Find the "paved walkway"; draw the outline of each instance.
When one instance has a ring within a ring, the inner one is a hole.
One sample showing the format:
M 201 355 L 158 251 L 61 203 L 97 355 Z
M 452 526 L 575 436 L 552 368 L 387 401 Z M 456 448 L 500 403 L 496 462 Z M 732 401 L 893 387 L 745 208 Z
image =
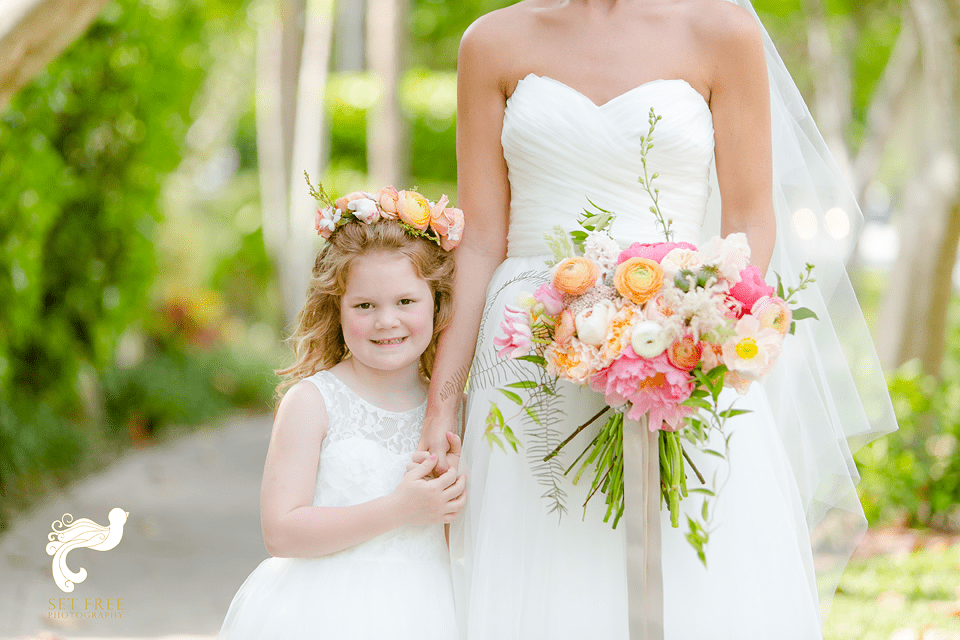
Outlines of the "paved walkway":
M 245 578 L 267 555 L 262 541 L 259 518 L 259 488 L 271 423 L 269 416 L 235 418 L 219 428 L 210 428 L 146 450 L 131 453 L 100 474 L 88 478 L 21 517 L 0 540 L 0 639 L 159 638 L 166 640 L 209 640 L 215 638 L 232 597 Z M 107 526 L 109 510 L 118 506 L 130 513 L 119 545 L 106 552 L 78 548 L 69 554 L 67 564 L 72 571 L 86 568 L 89 576 L 70 593 L 61 592 L 52 578 L 52 559 L 45 550 L 52 523 L 67 513 Z

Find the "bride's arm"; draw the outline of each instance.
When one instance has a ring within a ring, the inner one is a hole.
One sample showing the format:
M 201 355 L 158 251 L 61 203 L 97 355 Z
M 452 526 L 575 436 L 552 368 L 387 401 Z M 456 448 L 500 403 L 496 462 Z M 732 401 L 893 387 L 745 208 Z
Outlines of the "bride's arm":
M 456 271 L 453 299 L 455 312 L 453 320 L 440 337 L 428 395 L 428 405 L 419 448 L 439 456 L 438 472 L 447 468 L 446 454 L 448 446 L 445 432 L 457 430 L 456 415 L 473 356 L 488 285 L 494 272 L 506 255 L 509 196 L 507 170 L 500 141 L 505 105 L 505 88 L 501 80 L 496 25 L 486 16 L 467 29 L 461 41 L 458 59 L 457 150 L 458 174 L 458 207 L 464 211 L 465 225 L 462 242 L 454 252 Z
M 716 167 L 722 202 L 721 232 L 723 236 L 738 232 L 745 232 L 751 249 L 751 262 L 765 274 L 772 255 L 776 236 L 776 222 L 772 198 L 772 162 L 769 84 L 761 33 L 752 16 L 735 4 L 717 3 L 725 6 L 703 30 L 710 35 L 704 41 L 710 49 L 705 57 L 713 63 L 710 105 L 714 122 Z

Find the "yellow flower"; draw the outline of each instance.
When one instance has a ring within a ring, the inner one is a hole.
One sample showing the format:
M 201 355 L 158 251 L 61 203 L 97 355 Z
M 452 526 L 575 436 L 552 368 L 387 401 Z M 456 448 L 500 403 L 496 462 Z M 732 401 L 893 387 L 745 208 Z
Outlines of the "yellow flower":
M 398 201 L 397 206 L 399 214 L 400 220 L 413 227 L 420 230 L 425 230 L 429 224 L 430 220 L 430 205 L 426 198 L 414 191 L 400 191 L 398 194 Z
M 657 262 L 644 258 L 633 257 L 628 259 L 618 266 L 614 276 L 614 284 L 620 295 L 636 304 L 643 304 L 657 293 L 663 285 L 664 274 L 663 270 Z

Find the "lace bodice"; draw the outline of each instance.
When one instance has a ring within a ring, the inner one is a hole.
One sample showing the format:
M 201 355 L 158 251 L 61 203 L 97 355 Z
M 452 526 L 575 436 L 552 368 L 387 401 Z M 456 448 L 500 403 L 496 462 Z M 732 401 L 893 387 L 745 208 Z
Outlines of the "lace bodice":
M 511 189 L 511 208 L 508 241 L 508 257 L 532 256 L 551 253 L 544 240 L 544 233 L 557 225 L 573 231 L 578 213 L 592 203 L 618 214 L 611 233 L 620 243 L 662 241 L 662 235 L 649 210 L 652 201 L 637 178 L 644 173 L 640 152 L 640 138 L 648 134 L 650 108 L 661 118 L 654 132 L 654 145 L 647 158 L 649 174 L 659 173 L 652 186 L 659 190 L 659 205 L 665 216 L 673 220 L 674 239 L 699 243 L 709 190 L 709 178 L 714 148 L 712 114 L 702 96 L 684 80 L 658 80 L 643 84 L 599 106 L 574 89 L 556 80 L 531 74 L 521 80 L 507 102 L 501 138 Z
M 313 502 L 314 506 L 351 506 L 390 494 L 396 489 L 406 471 L 406 465 L 417 448 L 427 404 L 405 412 L 391 412 L 375 406 L 360 397 L 329 371 L 321 371 L 307 378 L 321 391 L 328 417 L 327 433 L 322 443 L 317 479 Z M 400 553 L 410 555 L 445 553 L 443 530 L 441 525 L 400 528 L 341 553 Z

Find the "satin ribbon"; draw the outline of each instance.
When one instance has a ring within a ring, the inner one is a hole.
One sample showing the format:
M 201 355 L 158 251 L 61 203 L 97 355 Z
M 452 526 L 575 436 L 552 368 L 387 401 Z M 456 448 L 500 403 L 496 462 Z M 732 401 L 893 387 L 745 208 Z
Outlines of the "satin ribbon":
M 630 640 L 664 640 L 664 612 L 660 517 L 660 475 L 658 433 L 648 431 L 646 415 L 639 421 L 624 418 L 623 429 L 624 483 L 627 566 L 628 612 Z

